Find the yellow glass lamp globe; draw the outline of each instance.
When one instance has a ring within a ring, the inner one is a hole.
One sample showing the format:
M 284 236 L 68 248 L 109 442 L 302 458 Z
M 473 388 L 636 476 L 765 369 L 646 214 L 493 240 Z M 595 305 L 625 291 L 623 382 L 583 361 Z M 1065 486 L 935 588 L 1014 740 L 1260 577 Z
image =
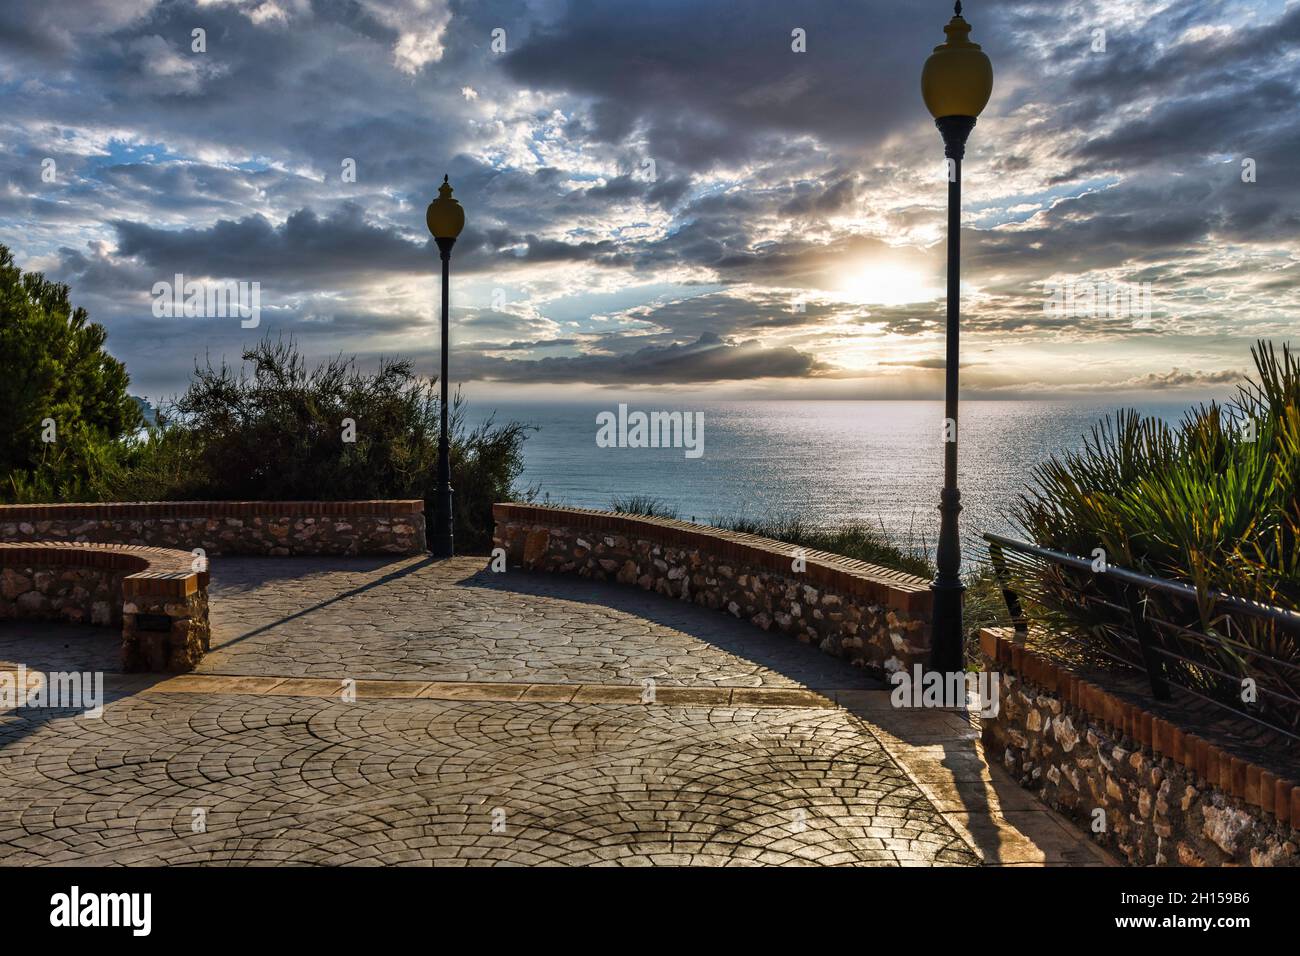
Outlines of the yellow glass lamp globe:
M 961 17 L 961 4 L 957 2 L 955 15 L 945 27 L 946 42 L 936 47 L 924 65 L 921 82 L 923 99 L 930 113 L 937 119 L 950 116 L 977 117 L 989 100 L 992 91 L 993 77 L 991 62 L 979 45 L 969 40 L 970 24 Z
M 465 215 L 463 207 L 452 196 L 453 190 L 448 181 L 448 177 L 444 175 L 444 183 L 438 188 L 439 196 L 429 204 L 426 213 L 426 221 L 429 231 L 435 239 L 456 239 L 465 225 Z

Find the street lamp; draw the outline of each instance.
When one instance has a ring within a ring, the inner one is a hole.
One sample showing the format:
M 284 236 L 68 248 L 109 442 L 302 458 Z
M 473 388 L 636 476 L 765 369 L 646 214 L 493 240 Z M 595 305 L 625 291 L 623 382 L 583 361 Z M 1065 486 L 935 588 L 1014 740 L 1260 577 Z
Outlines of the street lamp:
M 465 214 L 459 202 L 451 197 L 453 190 L 449 183 L 446 175 L 438 196 L 428 205 L 425 221 L 439 249 L 442 264 L 441 311 L 441 417 L 437 471 L 437 483 L 432 548 L 436 558 L 451 558 L 454 554 L 453 517 L 453 492 L 450 481 L 450 449 L 448 431 L 449 277 L 450 250 L 464 226 Z
M 931 670 L 947 673 L 963 670 L 962 584 L 960 577 L 961 552 L 957 521 L 961 508 L 957 479 L 957 427 L 958 411 L 961 164 L 967 139 L 992 92 L 992 65 L 979 46 L 968 39 L 970 26 L 961 16 L 961 2 L 956 3 L 954 16 L 944 28 L 948 40 L 934 49 L 924 65 L 921 82 L 923 98 L 942 136 L 948 163 L 948 224 L 944 482 L 940 505 L 941 523 L 936 552 L 937 575 L 932 583 L 933 602 Z

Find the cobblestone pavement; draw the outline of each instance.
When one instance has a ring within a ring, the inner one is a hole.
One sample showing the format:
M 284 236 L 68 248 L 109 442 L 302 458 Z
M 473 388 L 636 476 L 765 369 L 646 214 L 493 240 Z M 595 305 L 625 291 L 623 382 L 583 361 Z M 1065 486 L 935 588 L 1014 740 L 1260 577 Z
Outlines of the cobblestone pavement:
M 354 704 L 294 698 L 157 694 L 108 707 L 103 720 L 37 718 L 8 724 L 2 730 L 6 768 L 0 828 L 9 863 L 52 862 L 107 863 L 289 862 L 326 864 L 423 862 L 556 863 L 972 863 L 974 856 L 880 748 L 842 711 L 707 709 L 703 708 L 405 701 Z M 206 833 L 192 833 L 194 810 L 206 810 Z
M 199 670 L 225 674 L 334 675 L 355 677 L 442 680 L 637 683 L 648 677 L 661 683 L 694 685 L 881 686 L 839 662 L 783 636 L 771 635 L 726 615 L 634 589 L 582 579 L 484 571 L 484 559 L 458 557 L 447 566 L 427 559 L 409 559 L 386 565 L 361 559 L 323 564 L 317 559 L 249 559 L 214 562 L 212 598 L 213 650 Z
M 573 580 L 481 572 L 482 561 L 224 560 L 213 562 L 214 651 L 194 675 L 108 675 L 109 702 L 98 720 L 66 710 L 17 708 L 0 715 L 0 864 L 719 864 L 973 865 L 982 862 L 1091 863 L 1102 860 L 1090 845 L 983 762 L 971 722 L 955 713 L 899 713 L 872 679 L 819 652 L 710 611 L 627 589 Z M 0 627 L 0 668 L 22 664 L 34 670 L 113 668 L 117 637 L 104 629 L 7 623 Z M 647 676 L 657 683 L 652 703 L 642 697 Z

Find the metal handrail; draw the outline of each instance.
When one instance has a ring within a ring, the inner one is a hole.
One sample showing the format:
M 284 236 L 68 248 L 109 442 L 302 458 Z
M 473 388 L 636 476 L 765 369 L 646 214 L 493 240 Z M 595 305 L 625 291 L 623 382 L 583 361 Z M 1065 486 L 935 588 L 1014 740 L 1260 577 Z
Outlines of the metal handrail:
M 1079 592 L 1080 600 L 1098 604 L 1119 615 L 1128 617 L 1129 637 L 1116 630 L 1113 635 L 1130 648 L 1136 644 L 1154 698 L 1167 701 L 1171 698 L 1166 660 L 1186 664 L 1222 678 L 1236 678 L 1207 661 L 1197 660 L 1158 645 L 1152 626 L 1209 644 L 1242 649 L 1258 661 L 1299 671 L 1296 664 L 1276 658 L 1263 651 L 1229 637 L 1199 632 L 1171 621 L 1147 617 L 1145 610 L 1140 611 L 1135 591 L 1161 593 L 1202 607 L 1208 600 L 1210 608 L 1228 610 L 1273 623 L 1285 631 L 1300 634 L 1300 613 L 1217 591 L 1202 593 L 1189 584 L 1168 580 L 1108 564 L 1097 570 L 1092 560 L 997 534 L 985 533 L 990 559 L 1015 629 L 1016 642 L 1024 643 L 1028 635 L 1028 621 L 1015 588 L 1005 550 L 1028 555 L 1049 563 L 1119 583 L 1122 593 L 1121 604 L 1107 599 L 1104 595 Z M 1295 740 L 1300 740 L 1295 731 L 1277 725 L 1178 682 L 1181 691 Z M 1300 713 L 1300 699 L 1261 686 L 1259 691 L 1287 706 L 1283 707 Z M 1136 663 L 1093 647 L 1094 651 L 1132 667 Z
M 1079 570 L 1104 574 L 1109 577 L 1147 589 L 1170 593 L 1195 601 L 1200 600 L 1200 593 L 1194 586 L 1152 576 L 1110 565 L 1102 572 L 1093 572 L 1091 560 L 1038 546 L 1033 544 L 993 533 L 986 533 L 982 536 L 991 544 L 1034 555 Z M 1300 612 L 1293 611 L 1215 591 L 1206 593 L 1215 606 L 1228 606 L 1252 616 L 1270 619 L 1289 629 L 1300 631 Z

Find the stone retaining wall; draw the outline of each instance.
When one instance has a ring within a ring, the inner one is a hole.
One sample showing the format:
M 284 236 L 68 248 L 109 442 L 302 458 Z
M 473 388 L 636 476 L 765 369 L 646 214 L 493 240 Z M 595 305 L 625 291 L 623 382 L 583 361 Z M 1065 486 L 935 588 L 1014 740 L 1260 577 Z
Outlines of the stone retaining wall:
M 1300 786 L 1190 733 L 1136 704 L 1077 676 L 1058 663 L 1014 641 L 1010 629 L 985 629 L 981 635 L 983 666 L 1001 674 L 1000 710 L 996 717 L 983 719 L 983 736 L 989 760 L 1000 760 L 1020 783 L 1133 865 L 1178 866 L 1234 865 L 1293 866 L 1300 864 Z M 1094 827 L 1099 818 L 1105 825 L 1098 833 Z
M 148 547 L 44 542 L 32 544 L 0 543 L 0 618 L 52 619 L 122 628 L 121 661 L 125 671 L 190 671 L 209 648 L 210 634 L 207 593 L 208 573 L 195 567 L 195 557 L 187 552 Z
M 566 573 L 627 584 L 728 612 L 765 630 L 778 630 L 859 666 L 885 672 L 929 663 L 931 597 L 928 580 L 823 552 L 807 551 L 773 540 L 680 521 L 586 510 L 501 503 L 494 505 L 494 546 L 505 550 L 509 562 L 527 569 Z
M 255 502 L 218 501 L 19 505 L 0 506 L 0 541 L 19 542 L 54 541 L 128 544 L 186 550 L 201 548 L 208 555 L 411 555 L 427 550 L 422 500 L 389 500 L 385 501 Z

